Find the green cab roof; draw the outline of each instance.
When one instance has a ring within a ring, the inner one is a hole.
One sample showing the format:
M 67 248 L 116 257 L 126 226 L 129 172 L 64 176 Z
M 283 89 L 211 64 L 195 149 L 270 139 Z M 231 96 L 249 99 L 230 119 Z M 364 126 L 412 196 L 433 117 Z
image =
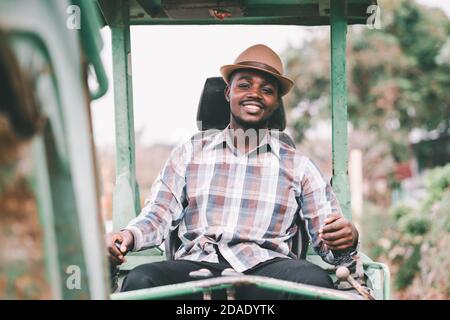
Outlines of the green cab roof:
M 307 26 L 330 25 L 330 1 L 340 1 L 338 0 L 229 0 L 221 1 L 195 0 L 95 0 L 100 10 L 104 25 L 114 26 L 121 9 L 122 3 L 129 7 L 129 17 L 130 25 L 184 25 L 233 24 L 256 25 L 260 24 L 269 25 L 303 25 Z M 365 24 L 370 15 L 374 13 L 374 7 L 369 7 L 377 4 L 377 0 L 347 0 L 347 24 Z

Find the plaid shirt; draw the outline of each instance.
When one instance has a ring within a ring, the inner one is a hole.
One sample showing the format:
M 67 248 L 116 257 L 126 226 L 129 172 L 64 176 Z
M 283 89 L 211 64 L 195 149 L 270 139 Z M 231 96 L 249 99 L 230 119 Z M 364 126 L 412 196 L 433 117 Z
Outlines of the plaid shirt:
M 302 155 L 294 148 L 283 142 L 274 131 L 270 131 L 251 152 L 243 153 L 233 145 L 229 127 L 222 131 L 210 130 L 193 136 L 189 141 L 174 149 L 170 157 L 152 186 L 150 194 L 139 216 L 131 221 L 126 228 L 133 233 L 135 241 L 133 250 L 135 251 L 161 244 L 171 231 L 178 227 L 178 235 L 182 243 L 174 258 L 198 261 L 218 262 L 217 249 L 236 271 L 242 272 L 262 262 L 277 257 L 296 258 L 291 250 L 293 237 L 298 229 L 295 221 L 299 214 L 305 221 L 313 249 L 327 262 L 333 264 L 342 264 L 342 256 L 338 260 L 319 238 L 319 230 L 328 216 L 335 212 L 341 214 L 341 209 L 330 186 L 310 159 Z

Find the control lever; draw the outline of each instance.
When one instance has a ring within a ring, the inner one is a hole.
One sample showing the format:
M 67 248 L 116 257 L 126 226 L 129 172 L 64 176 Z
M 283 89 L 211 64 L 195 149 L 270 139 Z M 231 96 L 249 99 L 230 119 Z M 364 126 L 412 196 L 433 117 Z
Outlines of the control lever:
M 120 266 L 114 263 L 115 262 L 110 261 L 109 268 L 110 266 L 110 270 L 111 288 L 112 292 L 116 292 L 119 286 Z M 116 248 L 120 251 L 121 243 L 118 241 L 117 240 L 114 244 Z
M 350 272 L 348 268 L 343 266 L 341 266 L 337 268 L 336 273 L 337 278 L 341 281 L 346 281 L 364 297 L 370 300 L 375 300 L 375 298 L 360 284 L 350 275 Z
M 209 270 L 205 268 L 203 268 L 198 270 L 190 272 L 189 275 L 191 277 L 195 279 L 204 279 L 213 277 L 213 273 Z M 211 290 L 207 290 L 203 291 L 203 299 L 206 300 L 211 300 Z

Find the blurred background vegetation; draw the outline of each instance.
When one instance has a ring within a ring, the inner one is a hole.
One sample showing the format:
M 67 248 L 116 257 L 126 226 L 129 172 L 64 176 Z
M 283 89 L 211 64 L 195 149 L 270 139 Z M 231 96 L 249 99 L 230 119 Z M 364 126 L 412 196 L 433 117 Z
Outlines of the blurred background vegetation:
M 422 6 L 410 0 L 380 0 L 382 23 L 382 28 L 378 30 L 355 26 L 349 27 L 347 57 L 348 84 L 349 148 L 362 150 L 364 205 L 362 213 L 357 222 L 362 228 L 362 239 L 364 251 L 372 258 L 386 263 L 390 266 L 393 277 L 394 298 L 433 298 L 448 299 L 450 295 L 450 261 L 449 257 L 450 237 L 450 165 L 444 166 L 450 159 L 450 20 L 441 10 Z M 313 159 L 319 160 L 321 167 L 331 175 L 331 145 L 327 136 L 320 133 L 327 127 L 331 127 L 329 38 L 327 34 L 319 35 L 299 47 L 290 47 L 284 54 L 288 76 L 295 81 L 294 91 L 287 98 L 287 105 L 290 112 L 289 123 L 291 131 L 302 151 Z M 323 136 L 328 148 L 318 147 L 317 140 Z

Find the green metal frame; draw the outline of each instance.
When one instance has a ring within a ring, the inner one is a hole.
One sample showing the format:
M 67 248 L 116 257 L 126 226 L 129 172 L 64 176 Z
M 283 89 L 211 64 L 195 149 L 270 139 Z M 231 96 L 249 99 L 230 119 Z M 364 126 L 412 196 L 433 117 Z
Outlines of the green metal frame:
M 113 197 L 113 230 L 120 230 L 124 228 L 130 220 L 136 217 L 140 210 L 140 204 L 139 187 L 136 179 L 135 156 L 135 147 L 134 124 L 132 90 L 132 72 L 129 15 L 129 0 L 123 0 L 120 6 L 116 7 L 116 14 L 114 19 L 111 23 L 112 44 L 113 52 L 113 73 L 114 89 L 115 111 L 116 145 L 116 180 Z M 121 270 L 129 270 L 140 264 L 164 260 L 163 252 L 158 247 L 140 252 L 135 252 L 128 254 L 127 263 L 121 266 Z
M 67 9 L 73 2 L 59 0 L 37 1 L 30 2 L 26 0 L 2 0 L 0 4 L 0 15 L 1 27 L 7 31 L 20 65 L 34 77 L 36 94 L 44 113 L 48 120 L 44 131 L 34 138 L 32 149 L 34 172 L 30 182 L 36 196 L 40 221 L 44 230 L 44 247 L 47 279 L 54 299 L 106 299 L 110 290 L 108 286 L 109 279 L 103 236 L 104 231 L 100 214 L 94 166 L 94 154 L 88 102 L 89 98 L 82 67 L 83 60 L 90 64 L 96 64 L 97 81 L 102 81 L 100 60 L 91 61 L 92 52 L 82 59 L 83 45 L 80 40 L 81 31 L 66 29 Z M 71 288 L 68 284 L 70 280 L 70 266 L 76 266 L 80 272 L 80 288 Z M 93 20 L 85 26 L 84 34 L 99 38 L 100 25 Z M 83 9 L 95 12 L 92 2 L 83 1 Z M 97 92 L 98 97 L 107 85 L 106 81 Z
M 368 261 L 364 262 L 363 265 L 369 278 L 372 282 L 376 281 L 376 277 L 378 276 L 381 278 L 380 281 L 383 285 L 383 287 L 374 289 L 375 293 L 375 297 L 379 299 L 390 300 L 391 298 L 391 291 L 390 284 L 391 282 L 389 269 L 386 264 L 381 263 L 372 261 L 369 258 Z M 377 295 L 377 291 L 379 292 Z
M 101 17 L 96 9 L 96 4 L 94 0 L 72 0 L 72 4 L 79 6 L 83 16 L 81 20 L 80 40 L 89 64 L 93 66 L 98 86 L 95 90 L 90 90 L 90 96 L 92 100 L 102 97 L 108 91 L 108 80 L 100 55 L 103 45 L 101 37 L 98 31 L 101 21 Z
M 346 0 L 333 0 L 331 4 L 330 21 L 331 19 L 331 96 L 332 118 L 332 153 L 333 169 L 332 186 L 342 209 L 343 213 L 347 219 L 351 220 L 351 216 L 350 192 L 348 174 L 348 156 L 347 109 L 347 92 L 346 69 L 346 37 L 347 31 L 346 8 Z
M 44 239 L 43 247 L 44 251 L 45 259 L 46 279 L 50 286 L 53 298 L 57 299 L 61 299 L 63 290 L 62 281 L 62 276 L 60 272 L 60 263 L 58 257 L 57 235 L 55 229 L 53 202 L 51 196 L 50 181 L 46 158 L 45 142 L 43 141 L 43 137 L 36 137 L 33 142 L 33 149 L 32 151 L 35 168 L 41 168 L 38 170 L 34 170 L 34 174 L 31 178 L 31 184 L 36 196 L 41 226 L 45 232 L 43 233 Z
M 138 0 L 129 2 L 129 20 L 131 25 L 208 25 L 212 24 L 229 25 L 249 24 L 254 25 L 303 25 L 307 26 L 330 25 L 329 17 L 330 5 L 334 0 L 252 0 L 242 1 L 238 0 L 222 1 L 210 1 L 207 8 L 211 9 L 227 5 L 233 14 L 232 16 L 222 20 L 214 19 L 206 8 L 200 9 L 201 5 L 206 6 L 206 1 L 162 0 Z M 348 23 L 353 24 L 361 24 L 367 21 L 367 6 L 376 3 L 376 0 L 348 0 Z M 122 0 L 97 0 L 103 14 L 103 24 L 111 25 L 117 13 L 117 7 L 121 5 Z M 171 9 L 181 9 L 190 10 L 190 15 L 182 17 Z
M 116 19 L 111 27 L 113 55 L 114 93 L 115 106 L 116 140 L 116 184 L 113 199 L 113 230 L 119 230 L 126 226 L 127 222 L 134 218 L 140 209 L 139 189 L 137 183 L 135 173 L 135 151 L 134 128 L 133 103 L 132 94 L 131 56 L 129 15 L 127 11 L 128 5 L 128 1 L 124 1 L 118 11 Z
M 44 248 L 46 259 L 46 271 L 54 296 L 66 299 L 89 298 L 89 287 L 87 281 L 86 263 L 83 251 L 83 245 L 80 233 L 80 221 L 76 211 L 76 203 L 70 166 L 70 159 L 66 156 L 68 151 L 65 130 L 61 125 L 63 112 L 59 108 L 61 96 L 56 83 L 55 75 L 40 72 L 40 70 L 51 70 L 56 68 L 51 62 L 50 52 L 47 50 L 44 39 L 30 32 L 17 32 L 9 36 L 21 64 L 33 63 L 33 72 L 36 78 L 35 83 L 38 99 L 46 102 L 44 112 L 49 121 L 44 133 L 35 138 L 33 153 L 35 177 L 32 177 L 32 186 L 37 196 L 40 220 L 48 230 L 48 234 L 44 238 Z M 80 290 L 69 290 L 62 279 L 67 279 L 66 268 L 76 264 L 81 272 Z M 48 194 L 43 194 L 43 190 L 47 190 Z
M 362 300 L 361 296 L 337 290 L 324 288 L 281 280 L 260 276 L 228 276 L 202 280 L 192 281 L 183 283 L 163 286 L 152 288 L 112 294 L 111 297 L 112 300 L 142 300 L 159 299 L 189 294 L 202 293 L 208 291 L 220 290 L 233 288 L 237 286 L 248 285 L 253 285 L 263 289 L 290 293 L 312 298 L 316 298 L 328 300 Z

